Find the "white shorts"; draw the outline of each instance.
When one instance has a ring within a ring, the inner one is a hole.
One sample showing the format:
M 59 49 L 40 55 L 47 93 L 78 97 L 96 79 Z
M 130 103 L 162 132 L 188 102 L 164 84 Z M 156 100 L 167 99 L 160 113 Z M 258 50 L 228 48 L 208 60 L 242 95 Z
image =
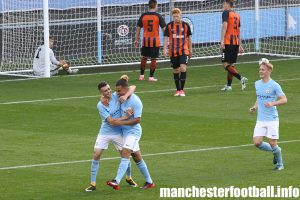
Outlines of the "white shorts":
M 140 150 L 139 145 L 139 143 L 140 137 L 137 137 L 133 135 L 128 135 L 130 136 L 126 136 L 124 139 L 124 140 L 123 148 L 129 149 L 133 151 L 134 152 L 138 151 Z
M 279 121 L 257 121 L 254 129 L 254 133 L 253 137 L 263 136 L 272 139 L 279 139 Z
M 114 145 L 117 150 L 122 150 L 123 142 L 123 137 L 120 135 L 103 135 L 99 134 L 97 137 L 96 142 L 94 148 L 97 149 L 108 149 L 109 144 L 110 142 Z

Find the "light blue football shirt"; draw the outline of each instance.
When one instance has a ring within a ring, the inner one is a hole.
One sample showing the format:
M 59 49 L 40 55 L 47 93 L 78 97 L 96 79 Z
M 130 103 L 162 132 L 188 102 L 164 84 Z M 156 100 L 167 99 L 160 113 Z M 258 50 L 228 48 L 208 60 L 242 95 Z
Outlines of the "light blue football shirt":
M 133 94 L 126 100 L 126 101 L 121 104 L 121 115 L 124 116 L 126 115 L 126 110 L 129 110 L 127 109 L 132 108 L 134 113 L 129 119 L 138 118 L 142 116 L 142 113 L 143 105 L 140 99 L 137 95 Z M 134 135 L 137 137 L 141 137 L 142 133 L 142 129 L 140 123 L 133 125 L 123 125 L 122 128 L 123 136 Z
M 120 104 L 118 96 L 116 93 L 113 93 L 110 101 L 108 106 L 103 105 L 100 101 L 97 105 L 97 106 L 102 122 L 99 132 L 99 134 L 106 135 L 113 135 L 122 134 L 122 130 L 120 126 L 118 127 L 113 126 L 108 123 L 106 119 L 109 117 L 116 118 L 122 117 L 121 116 Z
M 258 121 L 278 121 L 279 119 L 278 112 L 276 106 L 271 106 L 273 107 L 267 108 L 264 104 L 268 102 L 272 102 L 276 101 L 279 96 L 281 96 L 285 95 L 282 90 L 280 85 L 276 82 L 274 80 L 270 79 L 269 81 L 265 83 L 261 80 L 256 81 L 255 84 L 257 99 L 258 103 L 257 120 Z

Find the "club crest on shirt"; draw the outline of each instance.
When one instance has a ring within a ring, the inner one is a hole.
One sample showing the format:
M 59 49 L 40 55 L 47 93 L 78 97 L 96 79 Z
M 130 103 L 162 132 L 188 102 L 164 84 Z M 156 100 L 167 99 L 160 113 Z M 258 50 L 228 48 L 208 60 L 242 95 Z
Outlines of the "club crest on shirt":
M 270 89 L 267 88 L 265 91 L 265 93 L 269 94 L 270 93 Z

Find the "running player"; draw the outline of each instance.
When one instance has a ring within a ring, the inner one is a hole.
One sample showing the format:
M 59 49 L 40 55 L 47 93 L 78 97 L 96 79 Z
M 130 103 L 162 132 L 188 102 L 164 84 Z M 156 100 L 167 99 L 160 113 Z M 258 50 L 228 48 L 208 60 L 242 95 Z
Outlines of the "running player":
M 255 86 L 257 99 L 253 107 L 250 108 L 250 112 L 254 112 L 257 111 L 257 120 L 256 125 L 254 131 L 253 139 L 255 146 L 261 150 L 266 151 L 272 152 L 274 156 L 273 160 L 273 164 L 277 164 L 274 170 L 276 171 L 284 169 L 284 167 L 282 159 L 281 148 L 278 146 L 277 141 L 279 138 L 279 121 L 278 112 L 276 107 L 287 103 L 287 99 L 281 88 L 281 86 L 270 77 L 273 70 L 273 65 L 266 59 L 262 59 L 260 62 L 259 73 L 261 80 L 255 81 Z M 263 141 L 264 137 L 268 138 L 269 143 Z

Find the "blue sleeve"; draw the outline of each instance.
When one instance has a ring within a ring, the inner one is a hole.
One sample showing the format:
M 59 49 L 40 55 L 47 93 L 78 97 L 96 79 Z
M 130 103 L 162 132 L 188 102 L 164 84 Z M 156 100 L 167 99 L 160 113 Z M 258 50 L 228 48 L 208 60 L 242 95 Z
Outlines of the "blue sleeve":
M 142 111 L 143 107 L 142 103 L 138 97 L 134 103 L 133 108 L 134 114 L 134 118 L 140 118 L 142 115 Z
M 97 107 L 101 118 L 103 119 L 101 120 L 106 120 L 109 116 L 110 118 L 110 113 L 109 112 L 104 106 L 102 103 L 98 103 Z
M 285 96 L 284 92 L 282 90 L 281 86 L 279 84 L 275 84 L 275 93 L 277 97 L 281 96 Z

